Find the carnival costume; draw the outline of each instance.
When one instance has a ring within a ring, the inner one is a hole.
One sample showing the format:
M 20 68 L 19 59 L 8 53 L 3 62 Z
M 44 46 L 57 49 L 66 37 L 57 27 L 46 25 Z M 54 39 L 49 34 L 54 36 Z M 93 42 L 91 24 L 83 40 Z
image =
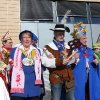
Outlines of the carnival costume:
M 49 57 L 49 55 L 52 55 L 52 58 L 55 58 L 55 65 L 54 69 L 52 66 L 47 66 L 48 69 L 50 74 L 49 73 L 49 78 L 51 85 L 51 96 L 52 100 L 56 100 L 57 97 L 55 96 L 59 95 L 58 97 L 62 96 L 61 95 L 60 92 L 61 94 L 61 88 L 62 86 L 59 85 L 63 85 L 64 85 L 66 90 L 66 92 L 71 92 L 69 91 L 73 90 L 73 83 L 74 85 L 73 78 L 73 73 L 71 67 L 69 68 L 68 69 L 67 65 L 63 65 L 63 59 L 65 58 L 65 54 L 69 54 L 67 55 L 68 57 L 71 53 L 69 46 L 64 42 L 66 41 L 58 41 L 54 38 L 52 42 L 45 46 L 44 50 L 46 55 Z M 63 24 L 59 25 L 61 24 L 56 24 L 56 25 L 54 29 L 50 29 L 54 31 L 54 32 L 56 31 L 60 32 L 64 32 L 65 30 L 64 26 Z M 69 99 L 69 100 L 73 100 L 72 97 L 73 99 L 73 94 L 69 93 L 70 94 Z M 56 86 L 58 87 L 60 86 L 59 91 L 58 88 L 56 90 Z M 63 52 L 66 51 L 66 53 Z M 58 100 L 60 99 L 59 97 Z M 57 86 L 58 84 L 59 86 Z M 53 65 L 53 62 L 52 63 Z
M 100 81 L 97 75 L 96 68 L 94 64 L 93 63 L 94 58 L 95 60 L 94 53 L 89 47 L 88 47 L 79 43 L 79 46 L 72 46 L 74 47 L 73 50 L 76 50 L 77 48 L 79 55 L 79 57 L 77 61 L 76 60 L 76 64 L 74 69 L 74 73 L 75 87 L 75 100 L 100 100 L 100 94 L 99 96 L 100 90 Z M 79 42 L 80 37 L 85 36 L 86 36 L 86 26 L 84 26 L 82 22 L 79 23 L 74 26 L 74 32 L 72 34 L 73 37 Z M 89 98 L 86 97 L 87 93 L 90 93 L 88 94 Z
M 0 50 L 0 78 L 1 76 L 5 83 L 8 83 L 8 75 L 7 77 L 8 73 L 6 73 L 10 71 L 8 71 L 10 67 L 8 64 L 9 60 L 9 59 L 11 48 L 8 48 L 4 46 L 2 46 L 2 48 Z M 9 37 L 8 36 L 9 32 L 7 32 L 3 37 L 1 40 L 3 44 L 4 41 L 11 40 L 13 40 Z
M 98 60 L 97 69 L 98 75 L 100 79 L 100 52 L 99 52 L 95 49 L 100 49 L 100 43 L 96 42 L 98 43 L 93 44 L 94 54 L 97 60 Z
M 36 48 L 31 45 L 28 47 L 30 47 L 28 51 L 25 51 L 24 46 L 22 44 L 17 47 L 13 48 L 12 49 L 10 56 L 10 61 L 11 59 L 13 63 L 11 64 L 12 68 L 11 86 L 11 98 L 16 97 L 16 96 L 20 98 L 22 98 L 39 97 L 40 95 L 40 85 L 42 84 L 41 75 L 41 60 L 39 51 L 36 49 L 38 48 Z M 31 36 L 33 36 L 31 31 L 25 30 L 26 31 L 22 31 L 19 36 L 19 39 L 22 40 L 22 37 L 24 33 L 30 33 L 31 40 L 32 38 Z

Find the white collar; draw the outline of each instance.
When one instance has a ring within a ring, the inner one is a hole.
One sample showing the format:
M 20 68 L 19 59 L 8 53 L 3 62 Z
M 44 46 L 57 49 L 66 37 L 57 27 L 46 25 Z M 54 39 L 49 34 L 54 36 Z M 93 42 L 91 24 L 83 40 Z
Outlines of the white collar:
M 54 43 L 55 42 L 52 42 L 48 44 L 48 46 L 55 50 L 59 50 L 58 49 Z
M 48 44 L 48 46 L 55 50 L 58 50 L 57 46 L 53 43 L 55 42 L 52 42 Z M 66 41 L 64 44 L 66 49 L 70 49 L 70 47 Z
M 26 52 L 29 54 L 33 49 L 36 49 L 34 46 L 30 45 L 30 49 Z M 21 45 L 17 48 L 24 50 L 24 46 L 22 45 Z

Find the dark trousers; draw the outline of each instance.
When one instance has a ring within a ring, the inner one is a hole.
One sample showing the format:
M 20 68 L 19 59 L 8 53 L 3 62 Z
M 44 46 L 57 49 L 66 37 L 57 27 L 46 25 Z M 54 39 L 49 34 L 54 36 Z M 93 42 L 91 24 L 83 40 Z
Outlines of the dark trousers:
M 28 98 L 23 97 L 11 96 L 11 100 L 40 100 L 40 97 L 26 97 Z

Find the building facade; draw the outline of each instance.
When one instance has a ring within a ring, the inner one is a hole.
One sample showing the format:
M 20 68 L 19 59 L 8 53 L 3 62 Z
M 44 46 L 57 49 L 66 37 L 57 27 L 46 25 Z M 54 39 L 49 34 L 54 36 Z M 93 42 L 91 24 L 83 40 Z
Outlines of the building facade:
M 0 39 L 1 41 L 2 36 L 7 32 L 9 31 L 10 34 L 9 34 L 13 40 L 14 44 L 18 42 L 19 42 L 18 39 L 18 35 L 20 31 L 20 0 L 0 0 Z M 1 46 L 1 42 L 0 41 L 0 46 Z

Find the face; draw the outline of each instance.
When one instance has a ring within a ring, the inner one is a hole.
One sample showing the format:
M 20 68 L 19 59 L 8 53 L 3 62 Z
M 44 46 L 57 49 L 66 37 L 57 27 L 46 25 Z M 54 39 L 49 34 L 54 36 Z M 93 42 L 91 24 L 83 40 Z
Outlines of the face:
M 11 39 L 7 40 L 7 41 L 3 43 L 4 47 L 8 48 L 12 48 L 12 45 L 13 43 Z
M 62 32 L 54 32 L 54 36 L 57 41 L 63 41 L 65 36 L 65 32 L 64 31 Z
M 83 45 L 87 45 L 87 40 L 86 36 L 82 36 L 81 38 L 80 36 L 80 41 Z
M 22 45 L 25 47 L 30 47 L 30 46 L 32 42 L 31 35 L 30 37 L 29 33 L 24 33 L 22 36 Z
M 34 41 L 33 39 L 32 44 L 34 46 L 36 46 L 38 42 L 37 40 Z
M 100 53 L 100 48 L 98 48 L 97 47 L 96 52 Z

